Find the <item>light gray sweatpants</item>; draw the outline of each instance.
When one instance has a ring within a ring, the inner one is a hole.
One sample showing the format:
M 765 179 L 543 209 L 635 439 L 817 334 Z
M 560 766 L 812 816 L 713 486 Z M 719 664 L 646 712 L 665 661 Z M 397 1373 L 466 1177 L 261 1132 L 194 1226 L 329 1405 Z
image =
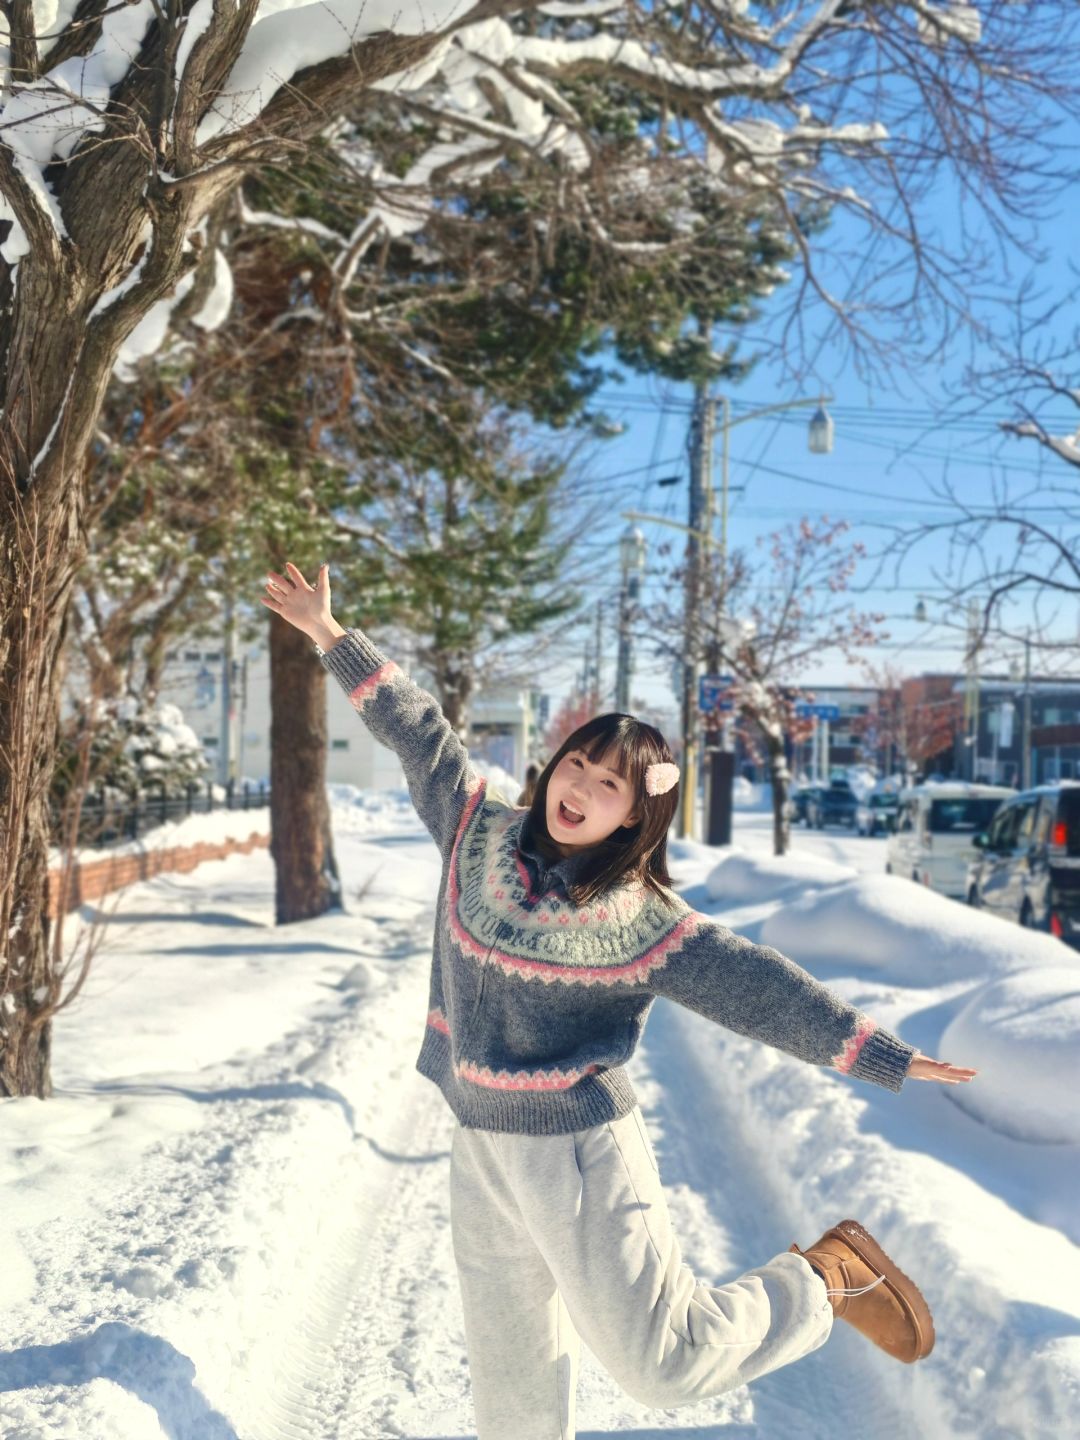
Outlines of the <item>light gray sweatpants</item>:
M 714 1397 L 806 1355 L 823 1344 L 831 1332 L 834 1314 L 823 1281 L 801 1256 L 786 1252 L 722 1286 L 700 1284 L 685 1264 L 671 1226 L 658 1168 L 639 1108 L 615 1121 L 556 1137 L 506 1134 L 455 1126 L 451 1155 L 451 1227 L 464 1311 L 466 1343 L 479 1440 L 573 1440 L 580 1340 L 632 1399 L 651 1407 L 672 1407 Z

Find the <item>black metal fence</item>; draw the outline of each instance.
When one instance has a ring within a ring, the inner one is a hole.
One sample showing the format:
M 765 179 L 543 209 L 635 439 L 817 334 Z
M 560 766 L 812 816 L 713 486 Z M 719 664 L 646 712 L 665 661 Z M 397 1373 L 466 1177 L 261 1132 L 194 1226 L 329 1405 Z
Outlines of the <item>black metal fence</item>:
M 209 813 L 216 809 L 245 810 L 266 806 L 270 799 L 270 786 L 264 783 L 256 787 L 245 781 L 239 789 L 231 778 L 224 786 L 190 783 L 184 795 L 167 795 L 163 782 L 158 788 L 158 794 L 150 794 L 150 787 L 131 792 L 125 799 L 97 794 L 86 795 L 81 809 L 77 842 L 78 846 L 101 847 L 127 840 L 136 840 L 164 823 L 195 813 Z M 65 842 L 61 834 L 62 810 L 52 805 L 52 840 L 55 846 Z M 214 788 L 225 791 L 224 798 L 214 797 Z

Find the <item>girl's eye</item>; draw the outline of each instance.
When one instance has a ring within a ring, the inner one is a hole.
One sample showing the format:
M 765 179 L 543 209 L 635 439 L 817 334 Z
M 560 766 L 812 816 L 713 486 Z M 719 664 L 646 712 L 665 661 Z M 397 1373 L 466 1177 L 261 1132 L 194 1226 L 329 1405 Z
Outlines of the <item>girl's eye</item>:
M 605 782 L 614 790 L 618 790 L 614 781 L 609 779 Z M 571 763 L 576 763 L 580 765 L 581 761 L 576 757 L 571 757 Z

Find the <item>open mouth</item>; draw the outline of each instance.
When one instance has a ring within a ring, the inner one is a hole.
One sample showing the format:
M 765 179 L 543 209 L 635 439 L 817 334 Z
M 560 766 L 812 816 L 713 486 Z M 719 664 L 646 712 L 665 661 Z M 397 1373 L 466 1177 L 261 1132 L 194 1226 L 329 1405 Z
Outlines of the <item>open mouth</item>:
M 558 817 L 561 823 L 571 827 L 581 824 L 585 818 L 584 816 L 566 808 L 565 803 L 560 800 L 558 811 Z

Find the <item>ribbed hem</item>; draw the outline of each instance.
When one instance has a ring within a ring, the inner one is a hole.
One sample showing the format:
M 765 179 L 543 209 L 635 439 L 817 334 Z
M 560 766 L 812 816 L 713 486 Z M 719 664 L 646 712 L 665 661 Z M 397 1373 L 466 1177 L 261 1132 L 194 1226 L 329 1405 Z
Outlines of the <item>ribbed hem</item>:
M 867 1039 L 849 1073 L 852 1077 L 877 1084 L 895 1092 L 900 1092 L 912 1058 L 917 1053 L 916 1048 L 901 1041 L 887 1031 L 877 1028 Z
M 449 1038 L 439 1031 L 428 1028 L 414 1068 L 437 1085 L 462 1127 L 507 1133 L 557 1135 L 590 1128 L 623 1117 L 639 1103 L 626 1071 L 620 1066 L 583 1079 L 568 1090 L 554 1093 L 496 1091 L 457 1080 L 453 1072 Z
M 324 667 L 350 689 L 388 663 L 389 658 L 375 646 L 360 629 L 350 628 L 328 651 L 324 651 L 315 643 L 315 649 Z

